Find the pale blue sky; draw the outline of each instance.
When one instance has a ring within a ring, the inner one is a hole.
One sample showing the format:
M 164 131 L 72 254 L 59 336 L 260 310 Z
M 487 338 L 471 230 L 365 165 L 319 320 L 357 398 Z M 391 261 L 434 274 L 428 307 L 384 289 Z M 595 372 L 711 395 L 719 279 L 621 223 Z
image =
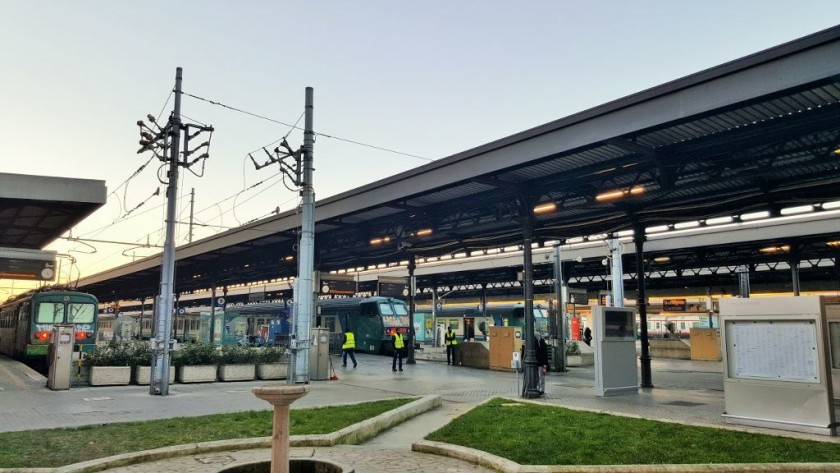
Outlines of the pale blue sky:
M 452 1 L 174 1 L 47 1 L 3 0 L 0 5 L 0 64 L 4 73 L 0 90 L 0 172 L 102 179 L 115 194 L 104 208 L 74 229 L 74 235 L 107 240 L 163 242 L 164 198 L 155 197 L 128 219 L 112 223 L 154 191 L 156 162 L 131 181 L 127 191 L 120 186 L 147 158 L 136 155 L 138 136 L 135 122 L 149 113 L 158 114 L 173 85 L 176 65 L 184 68 L 184 91 L 286 122 L 294 122 L 302 112 L 305 86 L 315 87 L 315 131 L 433 159 L 437 159 L 832 26 L 840 21 L 840 1 Z M 217 127 L 204 178 L 187 177 L 180 190 L 196 189 L 196 220 L 229 227 L 294 205 L 296 196 L 274 180 L 237 196 L 235 213 L 232 200 L 216 203 L 276 173 L 276 167 L 255 171 L 245 154 L 286 135 L 287 128 L 184 97 L 183 114 Z M 424 164 L 424 160 L 375 150 L 321 137 L 316 144 L 316 194 L 319 199 Z M 120 253 L 128 247 L 96 243 L 97 253 L 90 256 L 73 251 L 83 276 L 131 261 Z M 64 254 L 81 247 L 61 240 L 50 247 Z M 288 141 L 298 147 L 303 135 L 295 130 Z M 213 230 L 197 229 L 197 237 L 209 236 Z M 181 227 L 178 242 L 186 241 L 186 227 Z M 189 209 L 185 198 L 178 207 Z

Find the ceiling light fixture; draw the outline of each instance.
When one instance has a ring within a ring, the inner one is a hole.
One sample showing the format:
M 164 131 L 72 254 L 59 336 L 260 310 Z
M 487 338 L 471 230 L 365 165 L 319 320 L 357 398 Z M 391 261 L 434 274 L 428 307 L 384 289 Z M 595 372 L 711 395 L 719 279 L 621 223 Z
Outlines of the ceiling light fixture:
M 533 210 L 534 214 L 545 214 L 554 212 L 557 208 L 557 204 L 554 202 L 544 202 L 535 206 Z
M 770 254 L 784 252 L 789 252 L 791 246 L 787 245 L 782 245 L 780 246 L 772 246 L 759 249 L 760 252 Z
M 596 195 L 595 199 L 598 201 L 609 201 L 618 199 L 630 195 L 634 196 L 642 194 L 646 191 L 643 185 L 637 185 L 627 189 L 621 189 L 604 192 Z

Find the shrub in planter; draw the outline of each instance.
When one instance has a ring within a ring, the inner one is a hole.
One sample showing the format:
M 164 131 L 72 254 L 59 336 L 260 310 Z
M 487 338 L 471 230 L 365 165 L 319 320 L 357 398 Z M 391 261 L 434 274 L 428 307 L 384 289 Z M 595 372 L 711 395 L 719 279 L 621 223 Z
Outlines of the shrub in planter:
M 256 353 L 251 347 L 231 345 L 232 346 L 223 346 L 219 354 L 219 363 L 218 376 L 221 381 L 254 380 L 255 375 Z
M 256 349 L 257 369 L 257 378 L 262 380 L 271 379 L 282 379 L 286 378 L 288 373 L 289 357 L 287 348 L 278 346 L 270 346 Z
M 132 358 L 129 345 L 112 342 L 106 346 L 98 348 L 96 351 L 85 356 L 83 363 L 89 367 L 89 382 L 91 386 L 118 385 L 126 385 L 130 382 Z
M 208 343 L 189 343 L 185 344 L 179 344 L 178 349 L 171 355 L 172 362 L 177 368 L 179 381 L 183 383 L 206 382 L 212 382 L 216 380 L 217 363 L 219 359 L 219 355 L 216 347 Z
M 289 362 L 289 353 L 287 348 L 282 346 L 268 346 L 255 349 L 256 357 L 257 364 L 264 364 L 285 362 Z
M 172 364 L 179 367 L 184 366 L 211 365 L 216 365 L 219 360 L 219 353 L 214 345 L 207 343 L 186 343 L 184 344 L 179 344 L 177 349 L 172 355 Z
M 86 354 L 83 360 L 84 364 L 89 367 L 102 366 L 118 366 L 123 367 L 132 365 L 132 359 L 131 350 L 129 345 L 116 342 L 110 342 L 107 346 L 99 347 L 94 352 Z
M 577 341 L 571 340 L 567 340 L 565 343 L 565 354 L 568 356 L 577 356 L 581 355 L 581 351 Z
M 256 351 L 250 347 L 246 346 L 230 345 L 228 346 L 223 346 L 219 353 L 219 364 L 256 364 Z
M 154 355 L 149 341 L 136 341 L 131 344 L 131 354 L 133 369 L 133 374 L 132 378 L 134 383 L 141 385 L 148 385 L 151 380 L 151 367 Z M 169 384 L 174 383 L 176 370 L 170 366 L 169 375 Z

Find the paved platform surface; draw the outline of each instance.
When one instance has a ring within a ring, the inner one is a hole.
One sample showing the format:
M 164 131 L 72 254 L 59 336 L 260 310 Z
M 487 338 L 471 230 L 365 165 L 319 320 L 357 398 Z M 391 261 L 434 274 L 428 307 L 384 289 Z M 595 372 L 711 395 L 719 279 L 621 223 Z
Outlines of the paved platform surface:
M 437 362 L 418 361 L 416 365 L 406 365 L 403 372 L 391 372 L 391 358 L 358 354 L 359 368 L 341 368 L 339 359 L 333 358 L 339 380 L 313 381 L 310 394 L 295 403 L 292 408 L 420 395 L 437 394 L 443 398 L 443 406 L 404 423 L 359 446 L 344 446 L 316 450 L 318 455 L 355 467 L 358 473 L 392 471 L 390 459 L 399 458 L 406 471 L 489 471 L 465 462 L 410 451 L 410 445 L 480 402 L 495 396 L 517 397 L 522 377 L 514 373 L 456 367 Z M 82 387 L 53 392 L 44 388 L 45 380 L 0 356 L 0 432 L 202 415 L 213 413 L 268 409 L 268 404 L 251 394 L 252 387 L 270 384 L 263 381 L 197 384 L 172 384 L 169 396 L 151 396 L 147 387 Z M 699 425 L 721 427 L 837 442 L 837 438 L 783 432 L 774 430 L 726 426 L 721 415 L 724 409 L 722 367 L 720 362 L 656 359 L 652 363 L 653 389 L 642 389 L 638 393 L 611 397 L 594 396 L 594 375 L 592 367 L 571 368 L 568 373 L 552 373 L 547 376 L 545 394 L 538 402 Z M 270 458 L 266 449 L 199 455 L 135 465 L 109 471 L 141 472 L 178 471 L 208 471 L 207 459 L 213 456 L 219 462 Z

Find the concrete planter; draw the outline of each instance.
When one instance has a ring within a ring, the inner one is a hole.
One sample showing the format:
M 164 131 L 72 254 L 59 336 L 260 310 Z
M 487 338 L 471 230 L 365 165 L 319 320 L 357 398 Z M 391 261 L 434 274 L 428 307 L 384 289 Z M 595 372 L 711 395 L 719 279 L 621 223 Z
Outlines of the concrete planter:
M 262 363 L 257 365 L 257 378 L 261 380 L 283 379 L 287 378 L 289 362 L 278 362 L 276 363 Z
M 140 385 L 149 385 L 151 376 L 151 366 L 135 366 L 133 373 L 133 383 Z M 169 383 L 171 384 L 175 382 L 175 375 L 176 371 L 175 367 L 170 367 L 169 374 Z
M 580 355 L 567 355 L 566 360 L 567 366 L 589 366 L 594 365 L 594 353 L 583 353 Z
M 127 385 L 128 385 L 131 377 L 131 367 L 127 366 L 91 366 L 89 369 L 89 384 L 92 386 Z
M 217 365 L 188 365 L 178 367 L 178 381 L 181 383 L 189 383 L 212 382 L 216 382 L 217 369 Z
M 223 364 L 218 366 L 218 377 L 220 381 L 249 381 L 255 379 L 256 365 L 252 364 L 235 364 L 227 365 Z

